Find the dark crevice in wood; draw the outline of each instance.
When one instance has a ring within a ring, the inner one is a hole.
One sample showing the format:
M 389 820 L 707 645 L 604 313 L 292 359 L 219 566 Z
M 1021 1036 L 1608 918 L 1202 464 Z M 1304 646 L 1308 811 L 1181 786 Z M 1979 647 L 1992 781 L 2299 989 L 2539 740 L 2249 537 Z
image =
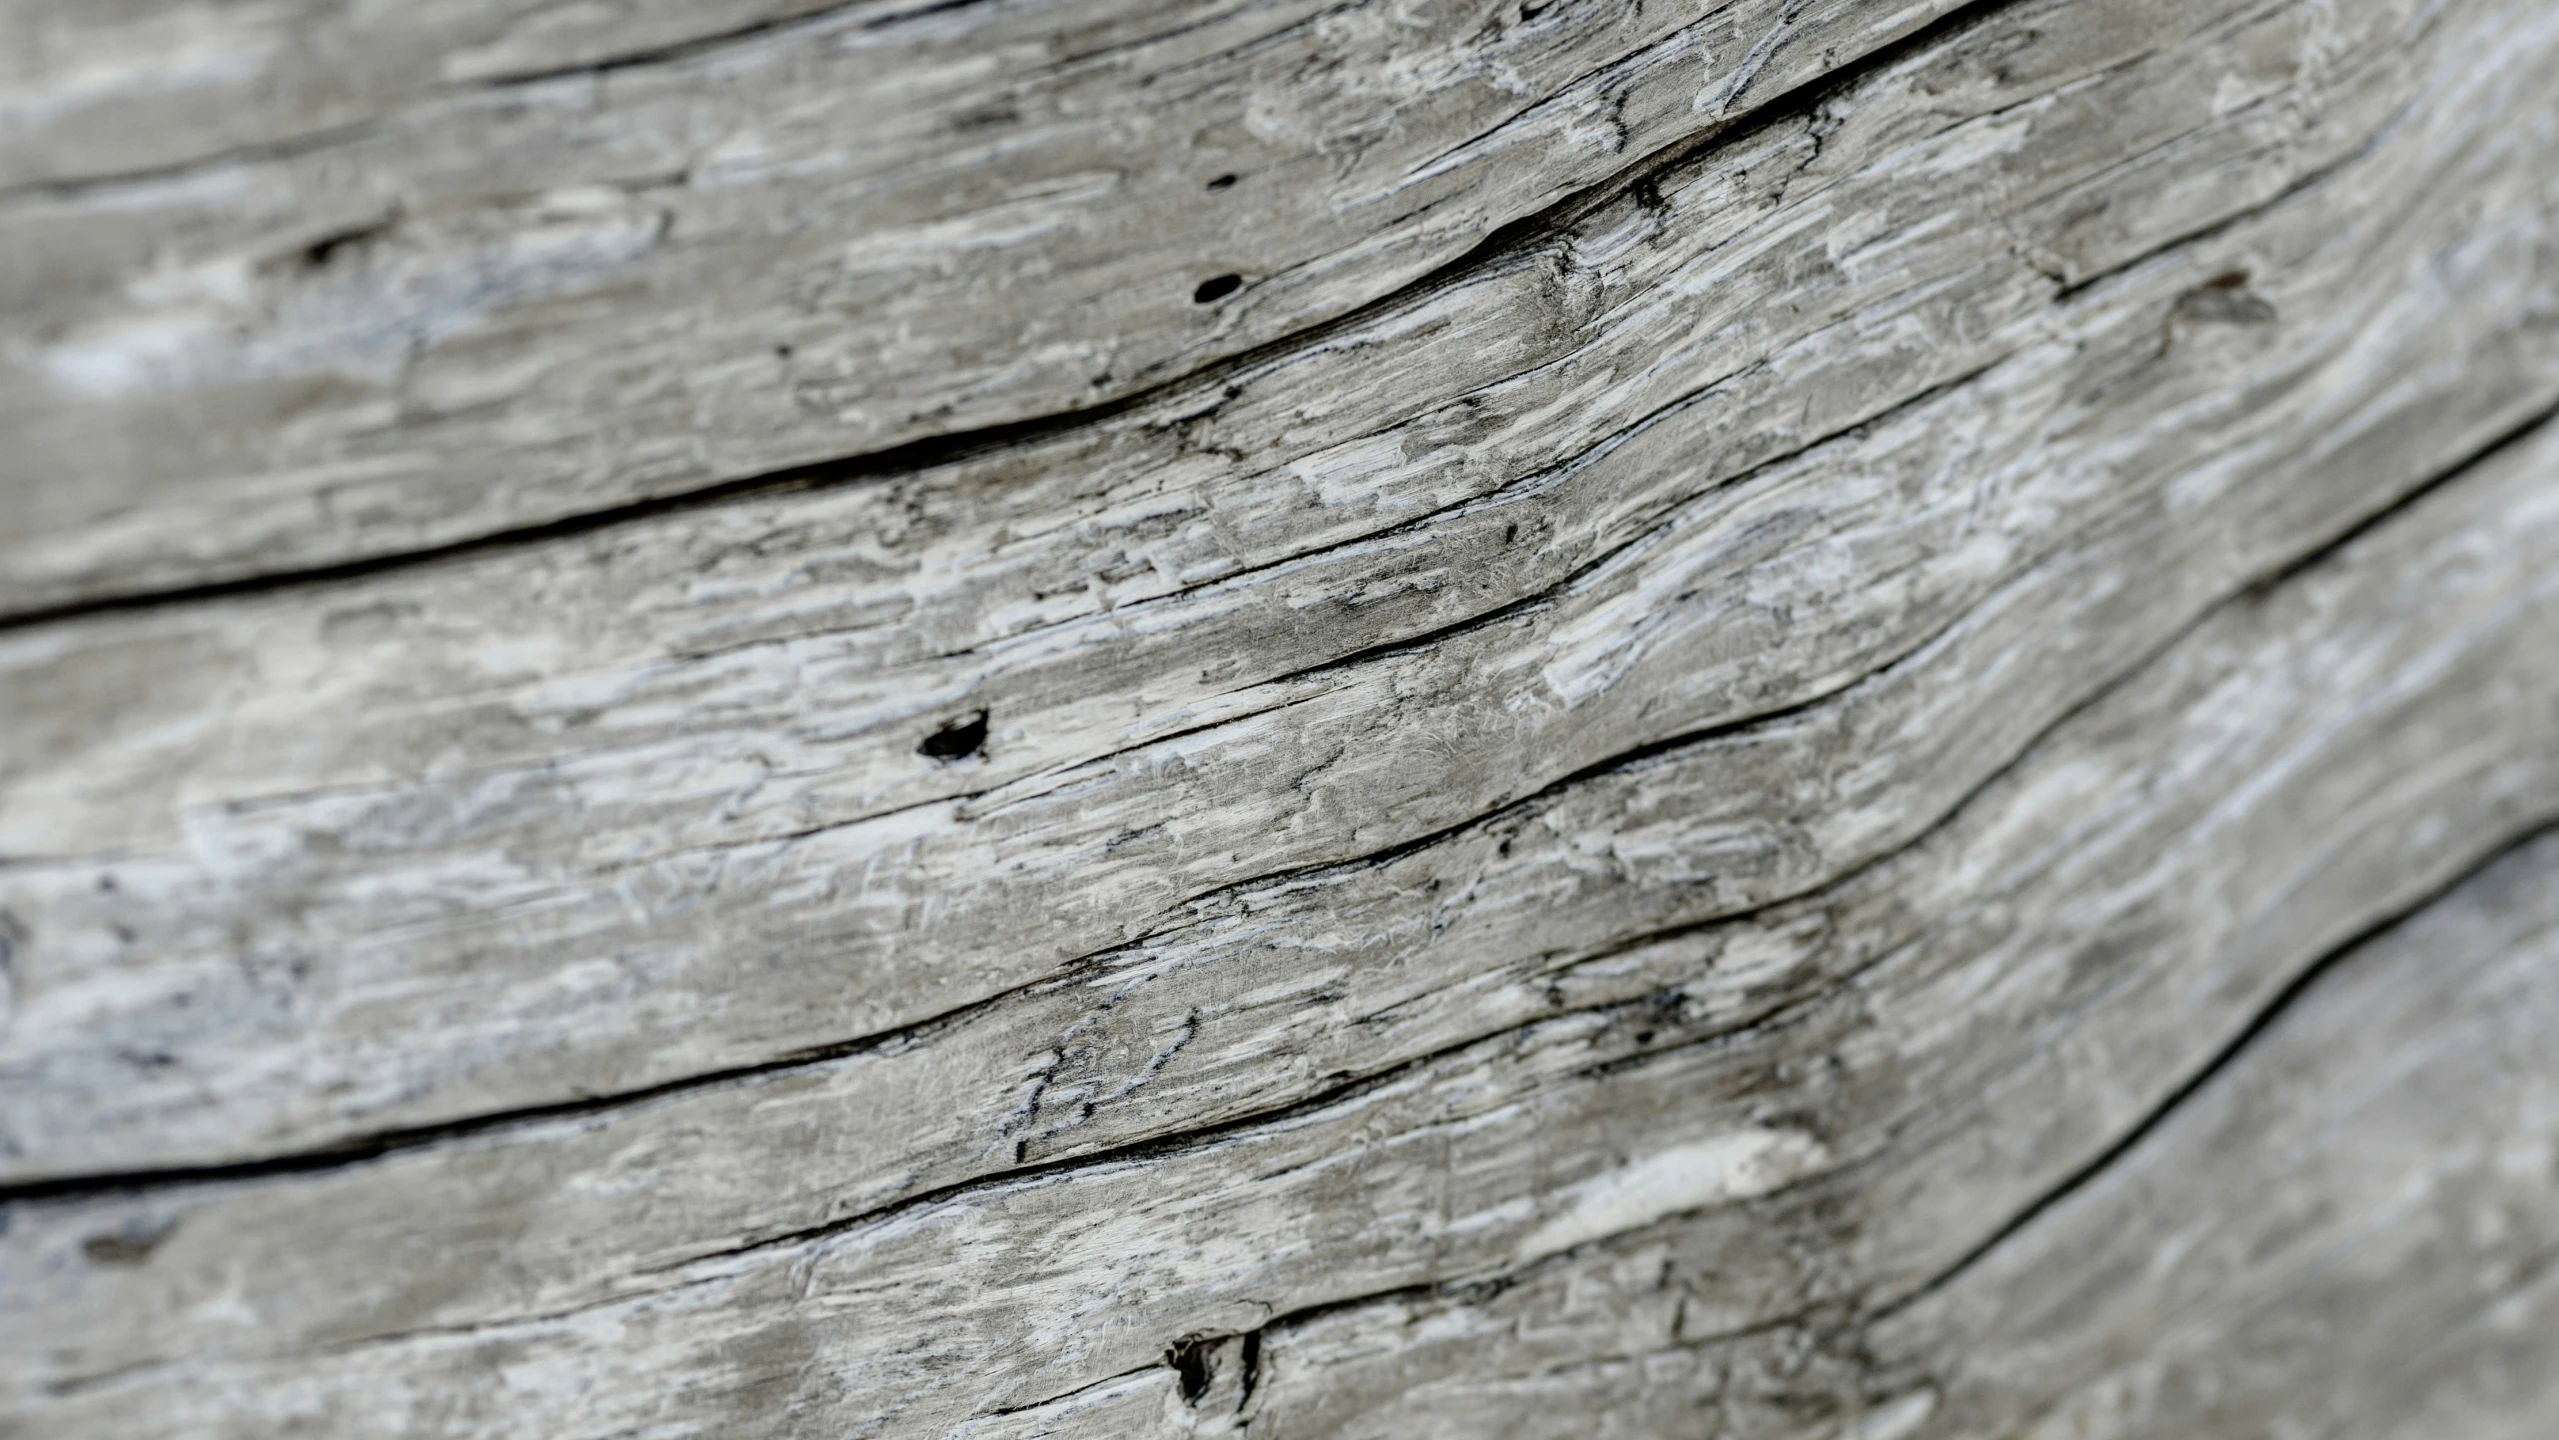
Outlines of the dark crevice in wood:
M 2288 561 L 2249 584 L 2249 595 L 2260 599 L 2283 587 L 2317 565 L 2324 558 L 2351 545 L 2403 515 L 2465 471 L 2527 441 L 2536 431 L 2559 420 L 2559 404 L 2534 412 L 2503 430 L 2458 466 L 2378 508 L 2319 549 Z
M 0 1184 L 0 1204 L 72 1199 L 321 1172 L 349 1167 L 446 1142 L 636 1107 L 686 1093 L 765 1078 L 864 1055 L 894 1052 L 1058 980 L 1047 975 L 904 1025 L 763 1060 L 679 1077 L 642 1087 L 380 1131 L 292 1152 L 244 1160 L 99 1172 Z M 1074 961 L 1076 967 L 1100 962 L 1133 942 Z
M 1214 1380 L 1216 1369 L 1214 1349 L 1223 1336 L 1187 1335 L 1173 1343 L 1166 1352 L 1165 1363 L 1175 1370 L 1179 1390 L 1185 1402 L 1195 1406 L 1206 1396 Z
M 895 1051 L 1135 950 L 1165 932 L 1156 931 L 1063 962 L 1055 972 L 911 1023 L 835 1043 L 628 1090 L 381 1132 L 287 1154 L 242 1161 L 93 1173 L 0 1185 L 0 1203 L 74 1198 L 327 1171 L 464 1138 L 628 1108 L 699 1090 L 742 1083 L 864 1055 Z M 2131 682 L 2215 615 L 2242 603 L 2261 603 L 2273 587 L 2305 575 L 2384 522 L 2463 477 L 2559 417 L 2557 405 L 2544 409 L 2443 469 L 2361 523 L 2225 593 L 2043 725 L 2008 757 L 1907 838 L 1811 886 L 1720 914 L 1626 937 L 1569 963 L 1587 964 L 1690 933 L 1743 920 L 1844 884 L 1928 842 L 2062 728 Z M 1563 1016 L 1599 1014 L 1652 1004 L 1642 997 L 1561 1010 L 1528 1022 L 1471 1036 L 1281 1105 L 1186 1130 L 974 1176 L 808 1229 L 739 1246 L 733 1254 L 826 1234 L 953 1194 L 1069 1169 L 1152 1157 L 1321 1109 L 1468 1048 Z M 1496 822 L 1568 787 L 1732 732 L 1788 718 L 1829 698 L 1837 691 L 1768 714 L 1632 748 L 1464 821 L 1368 855 L 1231 882 L 1167 908 L 1176 912 L 1225 895 L 1287 881 L 1381 867 L 1472 828 Z M 1764 1025 L 1854 977 L 1658 1049 L 1663 1055 L 1723 1040 Z
M 1117 400 L 1059 414 L 920 439 L 862 455 L 806 464 L 419 548 L 294 569 L 265 572 L 156 590 L 107 595 L 0 615 L 0 633 L 100 615 L 170 607 L 340 583 L 436 564 L 519 550 L 759 496 L 838 487 L 937 468 L 1111 419 L 1184 386 L 1179 381 Z
M 1491 230 L 1467 250 L 1375 298 L 1262 343 L 1104 401 L 1038 416 L 924 437 L 862 454 L 812 462 L 414 549 L 158 589 L 103 595 L 0 615 L 0 633 L 92 616 L 280 592 L 529 547 L 756 496 L 835 487 L 924 471 L 1087 428 L 1189 392 L 1209 393 L 1229 377 L 1318 343 L 1509 263 L 1522 263 L 1589 213 L 1720 148 L 1810 112 L 1825 100 L 1920 51 L 1950 40 L 2022 0 L 1972 0 L 1916 30 L 1746 110 L 1665 145 L 1594 183 Z
M 2044 1190 L 1963 1254 L 1907 1292 L 1868 1312 L 1873 1320 L 1889 1318 L 1938 1293 L 2049 1212 L 2103 1176 L 2225 1072 L 2315 986 L 2383 936 L 2405 924 L 2500 861 L 2559 830 L 2559 812 L 2535 817 L 2449 877 L 2363 926 L 2309 962 L 2251 1015 L 2243 1027 L 2105 1148 Z

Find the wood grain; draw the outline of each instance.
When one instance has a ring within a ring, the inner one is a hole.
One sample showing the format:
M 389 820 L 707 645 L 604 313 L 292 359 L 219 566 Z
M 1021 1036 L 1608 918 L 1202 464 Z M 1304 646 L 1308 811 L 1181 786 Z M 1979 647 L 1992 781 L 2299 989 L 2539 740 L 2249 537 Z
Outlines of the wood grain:
M 2051 283 L 2016 261 L 1982 282 L 2013 322 L 1949 354 L 1975 316 L 1908 330 L 1907 270 L 1886 267 L 1882 353 L 1851 349 L 1837 387 L 1870 429 L 1752 465 L 1769 435 L 1716 465 L 1721 391 L 1583 457 L 1422 520 L 1189 587 L 1150 569 L 1135 595 L 1019 600 L 1036 576 L 952 575 L 949 631 L 910 587 L 1005 537 L 924 522 L 776 556 L 783 535 L 826 541 L 903 503 L 879 489 L 793 501 L 722 536 L 691 519 L 371 582 L 26 631 L 0 659 L 38 701 L 9 717 L 33 763 L 10 774 L 0 906 L 48 922 L 21 950 L 21 1017 L 0 1058 L 43 1084 L 8 1126 L 19 1177 L 224 1161 L 665 1083 L 903 1030 L 1140 939 L 1235 890 L 1412 844 L 1646 747 L 1762 718 L 1719 785 L 1733 901 L 1795 889 L 1925 821 L 2038 727 L 2217 594 L 2335 532 L 2554 398 L 2546 182 L 2496 86 L 2529 88 L 2541 55 L 2510 13 L 2481 11 L 2515 62 L 2264 213 L 2054 305 Z M 2245 325 L 2191 318 L 2236 263 L 2264 274 Z M 917 752 L 938 726 L 986 709 L 985 754 L 948 764 Z M 1936 790 L 1909 794 L 1865 760 L 1899 736 Z M 1299 494 L 1300 475 L 1254 471 L 1232 503 L 1248 513 Z M 1919 209 L 1958 281 L 1979 272 L 1973 239 Z M 1161 474 L 1103 499 L 1097 530 L 1124 528 Z M 738 593 L 701 567 L 706 545 L 737 580 L 780 564 L 786 581 Z M 1793 417 L 1812 381 L 1778 372 L 1760 392 Z M 2348 227 L 2342 218 L 2413 205 L 2435 225 Z M 2435 31 L 2449 77 L 2476 68 L 2458 32 Z M 1199 495 L 1195 533 L 1224 531 L 1227 492 Z M 2425 186 L 2460 183 L 2478 211 L 2424 206 Z M 2154 547 L 2123 594 L 2114 545 Z M 2202 554 L 2172 531 L 2214 505 Z M 2101 85 L 2064 125 L 2116 110 Z M 1539 408 L 1590 419 L 1569 388 Z M 2379 122 L 2396 96 L 2355 86 Z M 310 719 L 361 716 L 334 739 Z M 1799 365 L 1833 355 L 1833 324 Z M 173 785 L 175 806 L 128 803 Z
M 30 608 L 405 552 L 910 444 L 1105 405 L 1374 302 L 1618 169 L 1767 103 L 1952 9 L 1953 1 L 1521 6 L 1510 0 L 1047 5 L 854 3 L 718 43 L 678 43 L 682 30 L 813 7 L 735 1 L 607 37 L 581 7 L 513 2 L 403 7 L 419 18 L 380 29 L 313 0 L 293 7 L 139 6 L 99 22 L 49 10 L 30 53 L 69 52 L 0 96 L 46 120 L 0 163 L 36 185 L 0 199 L 0 245 L 10 251 L 0 415 L 17 437 L 0 491 L 19 518 L 0 551 L 0 608 Z M 239 120 L 247 146 L 162 172 L 220 131 L 169 123 L 199 104 Z M 158 64 L 134 63 L 138 33 L 195 32 Z M 103 136 L 96 159 L 48 143 L 62 131 Z M 81 164 L 142 166 L 142 174 L 77 184 Z
M 145 1 L 0 15 L 0 409 L 12 431 L 0 559 L 0 1431 L 33 1436 L 515 1435 L 2166 1437 L 2541 1435 L 2551 1419 L 2559 839 L 2559 8 L 2543 0 L 1613 4 L 418 4 L 389 19 L 316 0 L 251 8 Z
M 1905 1294 L 2110 1141 L 2325 950 L 2419 899 L 2518 832 L 2557 820 L 2559 429 L 2543 429 L 2262 598 L 2238 597 L 2059 728 L 1921 844 L 1818 895 L 1513 981 L 1535 1018 L 1305 1104 L 1177 1140 L 946 1190 L 778 1234 L 733 1236 L 709 1251 L 614 1252 L 743 1203 L 752 1163 L 704 1137 L 776 1139 L 756 1086 L 706 1115 L 671 1101 L 296 1177 L 28 1206 L 12 1223 L 13 1283 L 48 1319 L 28 1374 L 60 1388 L 52 1423 L 131 1432 L 165 1416 L 193 1433 L 255 1433 L 293 1421 L 341 1433 L 400 1433 L 428 1406 L 440 1428 L 605 1435 L 642 1423 L 780 1431 L 938 1427 L 1086 1388 L 1152 1363 L 1185 1334 L 1245 1335 L 1312 1311 L 1327 1336 L 1404 1290 L 1508 1284 L 1546 1261 L 1643 1241 L 1650 1307 L 1602 1312 L 1688 1342 Z M 1318 1383 L 1302 1424 L 1326 1434 L 1377 1385 L 1401 1396 L 1429 1352 L 1383 1348 L 1386 1377 Z M 821 1113 L 926 1114 L 930 1080 L 896 1101 L 838 1091 Z M 142 1265 L 96 1259 L 100 1236 L 149 1246 Z M 1488 1371 L 1468 1345 L 1459 1384 Z

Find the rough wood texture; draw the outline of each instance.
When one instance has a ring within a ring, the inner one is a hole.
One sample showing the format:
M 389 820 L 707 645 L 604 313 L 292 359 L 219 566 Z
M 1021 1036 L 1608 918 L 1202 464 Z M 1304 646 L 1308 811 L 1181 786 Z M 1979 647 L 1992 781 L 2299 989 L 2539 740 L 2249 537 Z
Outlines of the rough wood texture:
M 2559 646 L 2559 8 L 2544 0 L 1378 5 L 893 4 L 201 6 L 17 6 L 0 94 L 0 413 L 12 430 L 0 583 L 0 1428 L 32 1435 L 897 1435 L 2544 1436 L 2559 1418 Z
M 606 38 L 579 6 L 523 0 L 415 7 L 422 18 L 382 29 L 309 0 L 284 7 L 154 5 L 144 26 L 55 13 L 26 21 L 40 75 L 21 93 L 36 122 L 7 167 L 22 184 L 0 198 L 0 244 L 19 257 L 0 343 L 0 415 L 14 432 L 3 604 L 11 608 L 381 554 L 549 521 L 606 504 L 1111 402 L 1382 297 L 1626 164 L 1741 116 L 1952 7 L 1953 0 L 1743 0 L 1716 6 L 1254 3 L 853 4 L 723 41 L 678 31 L 757 18 L 746 0 Z M 136 34 L 184 25 L 200 54 L 154 55 Z M 169 123 L 197 104 L 236 120 L 210 130 Z

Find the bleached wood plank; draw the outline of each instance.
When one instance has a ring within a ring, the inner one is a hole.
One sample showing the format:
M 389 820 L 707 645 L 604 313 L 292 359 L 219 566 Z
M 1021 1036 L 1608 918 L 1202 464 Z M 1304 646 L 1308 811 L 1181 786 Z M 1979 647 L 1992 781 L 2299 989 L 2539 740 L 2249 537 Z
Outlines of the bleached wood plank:
M 1257 1332 L 1254 1397 L 1241 1395 L 1242 1339 L 1202 1372 L 1253 1410 L 1255 1433 L 1348 1433 L 1367 1407 L 1395 1412 L 1366 1433 L 1467 1433 L 1466 1385 L 1536 1352 L 1642 1340 L 1661 1350 L 1905 1294 L 2122 1133 L 2321 954 L 2559 812 L 2559 427 L 2545 427 L 2264 595 L 2241 595 L 2055 731 L 1925 841 L 1822 894 L 1543 978 L 1586 987 L 1577 1004 L 1308 1108 L 1167 1147 L 968 1188 L 849 1225 L 629 1272 L 582 1296 L 523 1297 L 526 1317 L 411 1313 L 412 1332 L 359 1341 L 321 1275 L 350 1269 L 311 1243 L 369 1246 L 346 1183 L 446 1206 L 505 1142 L 389 1159 L 365 1170 L 19 1208 L 10 1253 L 37 1259 L 6 1288 L 44 1312 L 57 1353 L 27 1359 L 93 1375 L 17 1404 L 48 1428 L 255 1434 L 291 1420 L 354 1435 L 422 1426 L 561 1435 L 720 1424 L 771 1433 L 933 1433 L 966 1417 L 1080 1394 L 1071 1415 L 1195 1417 L 1129 1377 L 1186 1335 Z M 602 1175 L 558 1188 L 554 1221 L 627 1237 L 648 1221 L 593 1205 Z M 439 1295 L 481 1303 L 513 1268 L 556 1253 L 556 1235 L 534 1235 L 491 1274 L 440 1270 Z M 1580 1329 L 1522 1330 L 1517 1317 L 1563 1275 L 1584 1293 Z M 1486 1289 L 1417 1333 L 1399 1288 L 1473 1283 Z M 659 1152 L 647 1184 L 670 1216 L 688 1209 L 668 1180 L 720 1172 Z M 138 1265 L 89 1255 L 98 1235 L 158 1236 Z M 158 1316 L 176 1342 L 230 1355 L 157 1356 L 135 1316 Z M 578 1145 L 561 1131 L 527 1137 L 518 1154 L 537 1165 Z M 480 1243 L 522 1232 L 536 1212 L 485 1211 Z M 594 1134 L 649 1127 L 672 1105 L 596 1117 Z M 1621 1306 L 1597 1291 L 1640 1283 L 1656 1298 Z M 1414 1384 L 1447 1362 L 1452 1395 Z M 253 1293 L 275 1301 L 253 1324 L 240 1310 Z M 296 1191 L 330 1217 L 296 1222 Z
M 177 136 L 283 138 L 300 109 L 350 132 L 122 182 L 1 197 L 0 420 L 14 438 L 0 482 L 0 609 L 17 610 L 401 553 L 820 461 L 1101 405 L 1372 302 L 1639 158 L 1755 108 L 1952 10 L 1955 0 L 1746 0 L 1525 7 L 1478 1 L 851 5 L 674 58 L 445 93 L 437 72 L 504 71 L 790 8 L 642 6 L 628 36 L 598 36 L 592 12 L 492 3 L 412 6 L 384 29 L 352 16 L 312 29 L 287 6 L 104 17 L 95 40 L 125 63 L 18 77 L 14 96 L 40 126 L 8 160 L 27 179 L 50 173 L 49 138 L 165 134 L 167 110 L 211 112 Z M 196 141 L 101 141 L 108 165 L 197 153 Z M 136 26 L 193 34 L 133 74 Z M 91 26 L 49 11 L 36 28 L 71 36 Z
M 2055 310 L 2029 288 L 2007 368 L 1899 425 L 1708 495 L 1550 607 L 1409 656 L 1387 656 L 1220 700 L 1219 656 L 1259 654 L 1265 666 L 1320 660 L 1505 598 L 1403 569 L 1418 533 L 1388 534 L 1362 556 L 1373 569 L 1278 574 L 1267 603 L 1212 589 L 1199 609 L 1100 615 L 1021 683 L 1053 707 L 1016 735 L 1009 699 L 985 760 L 945 768 L 914 753 L 929 724 L 985 692 L 898 695 L 862 670 L 884 652 L 819 648 L 714 656 L 708 669 L 659 658 L 699 631 L 666 635 L 693 571 L 666 561 L 658 602 L 587 583 L 649 553 L 624 541 L 564 547 L 345 591 L 48 630 L 20 638 L 33 692 L 66 701 L 14 752 L 84 756 L 13 778 L 11 850 L 112 854 L 7 875 L 14 912 L 41 917 L 11 1045 L 50 1114 L 16 1116 L 19 1175 L 228 1156 L 681 1077 L 926 1016 L 1039 978 L 1059 961 L 1153 927 L 1149 906 L 1429 834 L 1585 764 L 1688 730 L 1746 717 L 1852 680 L 1994 593 L 1993 609 L 1892 683 L 1746 738 L 1717 781 L 1734 904 L 1800 888 L 1913 830 L 2053 714 L 2225 588 L 2412 484 L 2549 396 L 2536 331 L 2517 324 L 2549 286 L 2535 266 L 2546 208 L 2511 121 L 2536 31 L 2487 8 L 2463 12 L 2502 37 L 2502 69 L 2435 25 L 2370 49 L 2409 77 L 2433 54 L 2437 102 L 2389 144 L 2207 246 L 2144 266 Z M 1684 460 L 1714 430 L 1639 436 L 1565 476 L 1561 494 L 1609 519 L 1539 510 L 1560 486 L 1532 483 L 1508 513 L 1580 538 L 1502 580 L 1526 586 L 1641 533 L 1680 490 L 1713 483 Z M 1582 626 L 1582 666 L 1624 657 L 1611 629 L 1685 572 L 1763 587 L 1741 615 L 1692 615 L 1590 702 L 1483 729 L 1482 689 Z M 1822 154 L 1875 172 L 1882 160 L 1913 163 L 1889 133 L 1896 96 L 1947 103 L 1937 56 L 1876 82 L 1882 114 L 1831 133 Z M 2107 552 L 2107 517 L 2227 488 L 2199 567 L 2173 563 L 2181 531 Z M 1889 777 L 1857 766 L 1899 726 L 1948 745 L 1935 790 L 1848 800 Z M 1296 596 L 1364 589 L 1423 598 L 1365 608 L 1375 629 L 1265 629 Z M 1962 535 L 1910 588 L 1845 586 L 1825 558 L 1859 546 L 1879 569 Z M 2356 224 L 2430 192 L 2478 197 L 2434 228 Z M 314 751 L 308 716 L 344 706 L 379 725 L 328 761 Z M 2328 76 L 2377 125 L 2408 97 L 2341 65 Z M 2125 108 L 2104 82 L 2082 86 L 2053 133 L 2069 137 Z M 542 674 L 530 701 L 470 695 L 475 666 Z M 1155 731 L 1242 717 L 1129 756 L 1069 770 L 1082 757 Z M 1854 500 L 1871 529 L 1816 531 L 1757 549 L 1781 530 Z M 1843 607 L 1762 653 L 1756 615 Z M 1132 671 L 1096 659 L 1163 634 L 1184 642 Z M 2110 600 L 2123 554 L 2144 554 L 2142 604 Z M 1253 804 L 1295 805 L 1298 775 L 1316 775 L 1315 801 L 1292 829 Z M 2088 616 L 2089 631 L 2010 640 L 2051 618 L 2035 606 Z M 2244 259 L 2259 288 L 2233 300 L 2205 283 Z M 1872 207 L 1907 200 L 1905 171 L 1882 163 Z M 1932 466 L 2000 457 L 1981 488 Z M 1337 371 L 1281 394 L 1365 393 Z M 633 658 L 560 677 L 614 638 Z M 209 745 L 202 697 L 236 695 Z M 718 695 L 733 675 L 748 718 L 735 731 Z M 183 775 L 188 803 L 131 804 Z M 2074 52 L 2016 73 L 2085 75 Z M 1487 542 L 1503 510 L 1455 512 Z M 929 799 L 1023 776 L 982 802 Z M 839 618 L 799 592 L 791 624 Z M 1919 154 L 1971 153 L 1961 125 Z M 805 509 L 753 518 L 782 535 Z

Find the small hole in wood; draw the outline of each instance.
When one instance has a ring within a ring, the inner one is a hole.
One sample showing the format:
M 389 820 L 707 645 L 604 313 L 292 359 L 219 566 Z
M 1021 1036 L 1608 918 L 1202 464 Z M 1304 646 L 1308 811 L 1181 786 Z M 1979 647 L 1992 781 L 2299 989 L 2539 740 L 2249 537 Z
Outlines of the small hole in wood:
M 1230 273 L 1215 277 L 1203 282 L 1195 289 L 1193 297 L 1195 303 L 1208 304 L 1234 293 L 1241 288 L 1243 282 L 1240 275 Z
M 1215 1374 L 1214 1338 L 1187 1336 L 1174 1342 L 1166 1353 L 1166 1361 L 1176 1371 L 1180 1392 L 1186 1403 L 1195 1406 L 1207 1395 Z
M 949 763 L 982 753 L 988 734 L 989 711 L 981 709 L 967 716 L 949 722 L 919 743 L 918 753 L 942 763 Z
M 352 227 L 324 236 L 306 245 L 300 253 L 300 261 L 307 269 L 324 269 L 340 256 L 377 238 L 391 228 L 391 220 L 380 220 Z

